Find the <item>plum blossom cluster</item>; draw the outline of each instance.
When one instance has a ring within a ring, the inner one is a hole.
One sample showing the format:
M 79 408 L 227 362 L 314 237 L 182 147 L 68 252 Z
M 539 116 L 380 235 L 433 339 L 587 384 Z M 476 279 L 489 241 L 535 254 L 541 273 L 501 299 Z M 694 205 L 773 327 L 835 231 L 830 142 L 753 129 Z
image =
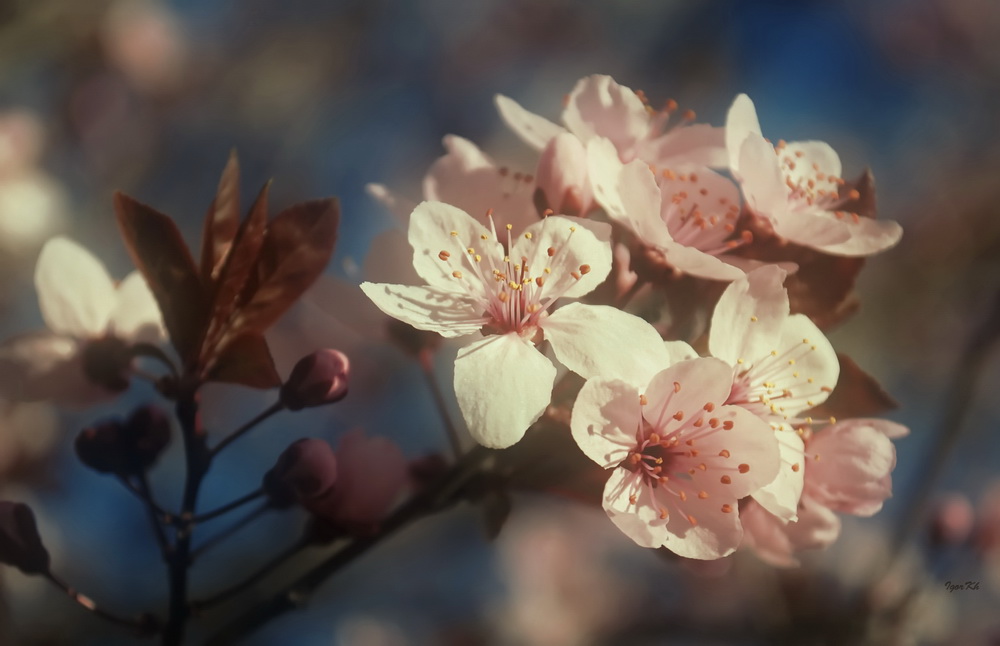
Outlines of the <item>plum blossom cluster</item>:
M 863 257 L 887 250 L 901 238 L 899 224 L 876 219 L 872 174 L 845 180 L 837 153 L 826 142 L 765 140 L 750 98 L 737 96 L 721 128 L 696 122 L 696 115 L 670 99 L 657 110 L 646 96 L 602 75 L 581 79 L 566 97 L 560 126 L 499 95 L 495 101 L 504 122 L 539 155 L 532 173 L 499 165 L 469 141 L 450 134 L 444 141 L 447 153 L 431 166 L 423 182 L 425 200 L 407 216 L 414 270 L 426 286 L 366 282 L 361 288 L 382 312 L 417 329 L 465 339 L 454 364 L 454 392 L 470 435 L 481 444 L 502 449 L 522 440 L 527 430 L 567 424 L 580 451 L 608 473 L 601 503 L 614 524 L 641 546 L 666 548 L 684 557 L 715 560 L 745 546 L 775 565 L 794 565 L 797 551 L 829 545 L 839 533 L 838 513 L 871 516 L 891 493 L 890 474 L 896 464 L 892 440 L 907 434 L 903 426 L 873 417 L 891 407 L 891 400 L 852 361 L 836 353 L 821 329 L 844 320 L 857 306 L 852 287 Z M 861 390 L 863 416 L 829 398 L 843 379 L 845 392 Z M 375 184 L 371 194 L 399 212 L 408 201 Z M 574 401 L 559 394 L 574 378 L 581 387 Z M 853 418 L 836 419 L 841 408 Z

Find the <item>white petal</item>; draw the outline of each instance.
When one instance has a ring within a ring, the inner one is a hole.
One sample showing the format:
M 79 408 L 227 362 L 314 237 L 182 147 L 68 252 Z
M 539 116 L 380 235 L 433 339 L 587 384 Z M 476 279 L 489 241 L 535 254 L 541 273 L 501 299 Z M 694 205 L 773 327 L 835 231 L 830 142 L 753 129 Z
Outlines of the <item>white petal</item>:
M 713 313 L 709 341 L 709 350 L 712 355 L 735 366 L 739 359 L 753 360 L 766 355 L 775 348 L 789 312 L 789 300 L 783 282 L 786 275 L 785 271 L 772 264 L 753 271 L 744 278 L 732 282 L 720 298 Z
M 819 328 L 806 315 L 794 314 L 786 320 L 776 347 L 780 356 L 794 356 L 794 364 L 785 364 L 781 372 L 772 376 L 771 380 L 780 384 L 780 388 L 790 391 L 791 395 L 781 399 L 784 414 L 794 416 L 824 402 L 839 381 L 840 363 L 833 347 Z
M 567 104 L 563 112 L 563 120 L 569 130 L 585 141 L 596 136 L 609 138 L 618 150 L 627 154 L 630 159 L 635 152 L 636 144 L 648 135 L 650 127 L 649 115 L 644 104 L 632 90 L 617 83 L 608 75 L 595 75 L 581 79 L 570 93 Z
M 805 472 L 804 443 L 795 431 L 775 431 L 781 458 L 781 464 L 776 478 L 769 484 L 754 492 L 752 496 L 764 509 L 785 521 L 795 521 L 797 517 L 797 507 L 802 494 Z
M 496 95 L 495 102 L 502 119 L 524 142 L 535 149 L 540 150 L 555 136 L 566 131 L 562 127 L 540 116 L 526 110 L 515 101 L 503 95 Z
M 611 239 L 611 225 L 586 219 L 561 216 L 549 216 L 531 226 L 513 241 L 511 254 L 512 259 L 528 258 L 531 276 L 544 278 L 543 295 L 574 298 L 582 296 L 592 291 L 606 278 L 611 269 L 612 260 Z M 575 271 L 581 278 L 573 277 Z M 552 272 L 544 272 L 545 268 L 549 268 Z M 549 248 L 553 254 L 549 257 Z
M 685 246 L 673 241 L 668 241 L 657 248 L 663 255 L 666 262 L 681 272 L 701 278 L 730 282 L 744 277 L 744 271 L 738 267 L 728 263 L 722 258 L 705 253 L 693 247 Z
M 109 323 L 116 335 L 125 340 L 134 341 L 144 341 L 154 343 L 164 339 L 166 335 L 161 313 L 154 297 L 141 273 L 134 271 L 122 281 L 117 290 L 115 307 L 111 314 Z
M 499 224 L 512 223 L 516 230 L 521 230 L 539 219 L 533 203 L 534 182 L 526 182 L 520 174 L 516 180 L 511 173 L 503 172 L 471 141 L 452 135 L 445 135 L 443 143 L 448 152 L 433 163 L 424 179 L 423 187 L 426 200 L 445 202 L 463 210 L 485 223 L 485 215 L 489 209 L 493 209 L 495 221 Z
M 713 168 L 728 168 L 729 160 L 725 143 L 725 129 L 705 124 L 694 124 L 674 128 L 658 138 L 645 142 L 640 146 L 639 158 L 662 169 L 670 168 L 677 169 L 688 165 L 707 166 Z
M 641 475 L 618 467 L 612 473 L 605 486 L 603 506 L 610 519 L 621 531 L 642 547 L 658 547 L 662 545 L 665 522 L 659 520 L 657 508 L 649 488 L 643 485 Z
M 821 210 L 812 212 L 775 210 L 770 213 L 774 230 L 776 234 L 798 244 L 822 250 L 826 247 L 848 242 L 851 234 L 846 221 L 835 218 L 831 213 Z
M 639 393 L 635 387 L 625 382 L 612 379 L 592 379 L 587 381 L 578 395 L 573 408 L 571 423 L 572 434 L 583 453 L 603 467 L 608 468 L 618 465 L 636 445 L 636 433 L 641 420 Z
M 503 250 L 489 229 L 460 209 L 440 202 L 423 202 L 416 207 L 411 215 L 407 239 L 413 249 L 413 265 L 419 276 L 431 286 L 448 290 L 464 290 L 470 293 L 485 294 L 485 288 L 466 249 L 471 248 L 484 257 L 491 256 L 495 259 L 502 257 Z M 446 260 L 441 259 L 442 250 L 451 256 Z M 460 272 L 462 279 L 455 278 L 454 271 Z
M 604 208 L 610 218 L 630 229 L 645 243 L 651 245 L 661 245 L 671 240 L 670 236 L 660 214 L 661 194 L 652 173 L 644 162 L 636 160 L 624 165 L 619 161 L 613 145 L 606 139 L 592 139 L 587 145 L 588 165 L 596 201 Z
M 81 407 L 111 398 L 115 394 L 91 383 L 84 374 L 81 360 L 80 343 L 74 339 L 64 336 L 44 333 L 20 336 L 7 341 L 0 346 L 0 397 L 9 401 L 31 401 L 48 400 L 60 405 Z
M 730 503 L 733 510 L 727 513 L 721 511 L 721 501 L 717 499 L 702 500 L 691 496 L 683 505 L 683 509 L 671 512 L 667 526 L 661 537 L 662 546 L 683 557 L 704 560 L 712 560 L 724 557 L 734 552 L 742 541 L 743 531 L 736 509 L 735 499 Z M 673 497 L 665 493 L 661 495 L 664 503 L 669 503 Z M 693 525 L 687 516 L 695 517 L 697 525 Z
M 463 293 L 430 287 L 421 287 L 365 282 L 360 286 L 366 295 L 386 314 L 419 329 L 436 332 L 447 338 L 467 335 L 478 331 L 485 323 L 487 319 L 482 316 L 483 309 L 479 300 L 470 297 Z
M 777 567 L 792 567 L 798 565 L 799 561 L 793 556 L 794 548 L 788 535 L 788 524 L 767 511 L 759 504 L 749 501 L 740 512 L 740 520 L 744 531 L 743 544 L 752 549 L 764 562 Z
M 35 284 L 43 317 L 49 328 L 55 332 L 82 338 L 101 335 L 105 330 L 116 299 L 114 285 L 105 268 L 96 257 L 79 245 L 63 237 L 57 237 L 48 241 L 42 249 L 36 266 Z
M 844 242 L 820 245 L 810 245 L 827 254 L 849 257 L 866 256 L 884 251 L 896 245 L 902 237 L 902 227 L 894 221 L 882 220 L 861 217 L 857 222 L 844 220 L 845 228 L 850 237 Z
M 678 363 L 658 373 L 652 378 L 644 392 L 649 402 L 643 411 L 645 419 L 651 422 L 656 429 L 664 429 L 668 423 L 676 426 L 689 420 L 704 412 L 703 408 L 708 402 L 717 407 L 727 400 L 732 384 L 731 368 L 722 361 L 712 358 L 698 358 Z M 684 422 L 673 423 L 667 421 L 679 410 Z
M 751 134 L 746 137 L 738 152 L 739 166 L 734 172 L 740 182 L 747 205 L 753 211 L 766 218 L 773 218 L 775 212 L 782 212 L 788 208 L 788 189 L 772 145 L 759 135 Z
M 789 142 L 781 152 L 781 157 L 789 157 L 797 162 L 793 168 L 786 167 L 786 173 L 792 180 L 794 184 L 807 181 L 818 173 L 822 173 L 828 178 L 841 177 L 842 168 L 839 156 L 833 148 L 826 142 L 811 140 L 798 142 Z
M 736 97 L 727 114 L 725 130 L 725 143 L 729 154 L 731 171 L 738 172 L 742 167 L 740 157 L 743 144 L 749 135 L 761 135 L 761 129 L 753 103 L 747 95 L 741 94 Z
M 622 380 L 641 388 L 648 384 L 653 375 L 670 366 L 670 358 L 658 332 L 647 322 L 638 317 L 609 306 L 572 303 L 561 308 L 542 321 L 544 336 L 550 343 L 557 359 L 571 370 L 585 378 L 602 377 Z
M 543 413 L 551 400 L 551 392 L 556 373 L 556 367 L 529 343 L 515 334 L 505 334 L 477 340 L 459 351 L 455 363 L 454 385 L 458 404 L 472 437 L 482 445 L 492 448 L 505 448 L 518 442 L 526 431 Z

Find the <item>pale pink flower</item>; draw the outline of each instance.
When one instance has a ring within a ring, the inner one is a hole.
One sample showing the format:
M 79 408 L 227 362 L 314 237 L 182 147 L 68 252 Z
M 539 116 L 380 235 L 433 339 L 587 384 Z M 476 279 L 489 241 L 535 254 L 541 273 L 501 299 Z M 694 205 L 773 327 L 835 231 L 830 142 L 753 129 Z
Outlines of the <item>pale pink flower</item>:
M 770 423 L 779 440 L 783 463 L 777 479 L 753 495 L 755 499 L 771 512 L 787 520 L 794 520 L 803 484 L 801 465 L 802 442 L 793 429 L 799 415 L 825 401 L 838 381 L 840 366 L 835 351 L 820 330 L 803 314 L 790 315 L 788 295 L 782 284 L 786 274 L 781 268 L 771 265 L 756 269 L 728 286 L 716 305 L 711 323 L 708 347 L 711 355 L 724 361 L 731 367 L 731 391 L 725 403 L 743 407 Z
M 661 168 L 684 168 L 687 164 L 723 168 L 727 165 L 723 130 L 704 124 L 689 124 L 694 115 L 685 112 L 679 125 L 668 127 L 676 105 L 671 101 L 663 111 L 653 111 L 640 95 L 605 75 L 592 75 L 579 80 L 567 98 L 562 117 L 565 128 L 526 110 L 510 98 L 500 95 L 495 98 L 502 119 L 524 142 L 538 150 L 543 150 L 550 141 L 561 133 L 569 132 L 585 143 L 600 136 L 611 141 L 618 153 L 620 160 L 625 163 L 637 159 Z
M 804 475 L 804 486 L 797 510 L 797 520 L 790 522 L 771 513 L 762 505 L 749 502 L 740 516 L 744 519 L 744 542 L 764 560 L 774 565 L 789 566 L 799 564 L 794 554 L 800 550 L 825 548 L 835 541 L 840 531 L 840 521 L 835 512 L 869 517 L 880 510 L 885 499 L 891 496 L 891 473 L 895 465 L 895 449 L 891 441 L 908 434 L 906 427 L 886 420 L 872 419 L 850 419 L 833 424 L 817 432 L 805 427 L 800 430 L 802 449 L 795 469 Z
M 544 212 L 548 209 L 555 213 L 571 215 L 584 215 L 592 208 L 594 201 L 593 191 L 589 177 L 586 149 L 580 139 L 569 133 L 561 133 L 548 142 L 540 155 L 536 172 L 537 187 L 534 194 L 534 205 L 539 212 Z
M 665 547 L 686 558 L 715 559 L 731 554 L 740 544 L 742 534 L 737 501 L 773 480 L 779 468 L 778 443 L 765 422 L 741 407 L 724 405 L 729 389 L 730 368 L 717 359 L 701 358 L 681 362 L 656 374 L 643 390 L 617 379 L 591 379 L 583 387 L 574 406 L 571 424 L 573 436 L 585 454 L 606 469 L 615 468 L 604 490 L 604 508 L 615 525 L 642 547 Z
M 431 331 L 449 337 L 486 334 L 460 349 L 455 364 L 455 390 L 460 408 L 474 439 L 487 446 L 501 448 L 515 444 L 548 407 L 556 368 L 534 345 L 543 338 L 549 342 L 558 361 L 585 377 L 591 376 L 593 356 L 622 354 L 636 342 L 634 330 L 650 327 L 643 320 L 613 308 L 572 303 L 549 314 L 557 299 L 582 297 L 600 284 L 611 269 L 610 225 L 554 215 L 536 222 L 517 235 L 508 224 L 499 237 L 492 225 L 489 229 L 460 209 L 442 203 L 424 202 L 411 215 L 409 233 L 414 267 L 427 286 L 362 283 L 361 288 L 383 312 L 419 329 Z
M 50 332 L 15 337 L 0 346 L 0 363 L 4 367 L 0 390 L 4 398 L 25 401 L 47 399 L 66 404 L 87 404 L 109 396 L 109 390 L 88 378 L 84 371 L 83 354 L 89 346 L 97 342 L 105 343 L 112 347 L 137 341 L 156 342 L 166 337 L 157 303 L 140 273 L 134 272 L 116 285 L 99 260 L 82 247 L 63 237 L 52 238 L 43 248 L 36 265 L 35 280 L 42 315 Z
M 639 244 L 661 256 L 665 262 L 678 270 L 701 278 L 730 281 L 742 277 L 747 260 L 729 255 L 731 251 L 745 244 L 746 240 L 735 235 L 735 223 L 740 211 L 738 189 L 731 181 L 705 167 L 692 165 L 689 172 L 667 171 L 657 178 L 646 162 L 637 159 L 623 165 L 612 143 L 605 138 L 593 138 L 588 142 L 587 149 L 590 176 L 597 202 L 604 208 L 610 218 L 632 232 Z
M 728 112 L 725 136 L 730 169 L 741 185 L 749 209 L 770 224 L 776 234 L 791 241 L 829 254 L 843 256 L 866 256 L 883 251 L 895 245 L 902 235 L 902 228 L 895 222 L 875 219 L 844 211 L 841 207 L 853 197 L 849 194 L 842 195 L 841 163 L 838 155 L 829 145 L 822 141 L 780 142 L 776 147 L 763 138 L 753 103 L 747 96 L 740 94 Z

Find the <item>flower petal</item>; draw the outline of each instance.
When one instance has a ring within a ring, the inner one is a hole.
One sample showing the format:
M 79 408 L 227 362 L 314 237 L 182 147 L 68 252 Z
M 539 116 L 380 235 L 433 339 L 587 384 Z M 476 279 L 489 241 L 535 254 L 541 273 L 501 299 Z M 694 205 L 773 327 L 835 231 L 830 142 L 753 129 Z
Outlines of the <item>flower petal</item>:
M 64 237 L 57 237 L 48 241 L 42 249 L 36 266 L 35 281 L 42 315 L 49 328 L 55 332 L 83 338 L 101 335 L 105 330 L 116 299 L 114 285 L 106 270 L 97 258 L 84 248 Z
M 696 248 L 687 246 L 672 241 L 668 241 L 657 247 L 661 252 L 666 262 L 681 272 L 704 279 L 730 282 L 742 278 L 745 274 L 742 269 L 727 262 L 722 258 L 705 253 Z
M 527 144 L 537 150 L 541 150 L 553 137 L 565 131 L 564 128 L 536 114 L 529 112 L 512 99 L 502 95 L 495 95 L 495 102 L 501 117 L 511 130 Z
M 894 221 L 882 220 L 861 217 L 856 221 L 845 219 L 844 224 L 850 237 L 846 241 L 832 244 L 812 245 L 816 249 L 832 255 L 852 257 L 872 255 L 886 250 L 896 245 L 902 237 L 902 227 Z
M 384 206 L 387 210 L 395 216 L 401 221 L 406 222 L 410 214 L 416 206 L 416 202 L 409 199 L 400 197 L 383 184 L 375 183 L 369 183 L 365 185 L 365 190 L 368 195 Z
M 773 374 L 772 381 L 780 383 L 782 389 L 788 391 L 781 402 L 785 415 L 794 416 L 824 402 L 838 382 L 840 371 L 840 362 L 833 347 L 819 328 L 806 315 L 794 314 L 786 320 L 776 347 L 780 356 L 794 355 L 794 364 L 786 363 L 780 374 Z
M 500 169 L 473 142 L 454 135 L 446 135 L 442 141 L 447 153 L 433 163 L 423 181 L 424 196 L 427 200 L 443 202 L 462 209 L 477 219 L 484 219 L 488 210 L 493 209 L 497 223 L 511 223 L 519 231 L 539 219 L 532 200 L 535 182 L 525 180 L 521 175 L 514 176 Z
M 9 401 L 34 401 L 47 400 L 60 405 L 75 407 L 82 407 L 109 399 L 116 394 L 90 382 L 84 374 L 80 353 L 81 343 L 70 337 L 46 333 L 17 336 L 0 345 L 0 397 Z
M 723 293 L 717 304 L 712 317 L 709 341 L 709 353 L 733 366 L 741 359 L 753 360 L 765 356 L 775 348 L 789 313 L 789 300 L 783 282 L 786 275 L 785 271 L 772 264 L 750 272 L 745 278 L 732 282 Z
M 649 402 L 643 412 L 645 418 L 657 429 L 665 429 L 669 419 L 679 411 L 682 420 L 689 420 L 701 412 L 708 402 L 714 407 L 721 405 L 728 397 L 731 386 L 731 368 L 722 361 L 712 358 L 697 358 L 678 363 L 659 372 L 651 379 L 644 392 Z
M 783 521 L 759 504 L 751 500 L 744 505 L 740 512 L 740 520 L 744 530 L 743 544 L 753 550 L 761 560 L 773 566 L 780 567 L 793 567 L 799 565 L 799 561 L 793 556 L 794 548 L 788 535 L 788 523 Z
M 386 314 L 419 329 L 436 332 L 447 338 L 467 335 L 478 331 L 488 321 L 482 314 L 483 310 L 480 301 L 463 293 L 431 287 L 419 287 L 367 282 L 360 285 L 364 293 Z
M 736 98 L 728 111 L 725 128 L 725 144 L 730 157 L 730 169 L 736 172 L 742 169 L 741 158 L 742 148 L 748 136 L 753 135 L 761 136 L 762 133 L 753 102 L 746 94 L 740 94 Z M 745 170 L 750 171 L 749 167 Z
M 110 326 L 118 337 L 131 341 L 143 341 L 154 343 L 164 339 L 166 333 L 159 307 L 142 274 L 134 270 L 118 286 L 115 305 L 110 317 Z
M 542 414 L 550 402 L 552 386 L 556 375 L 556 367 L 527 341 L 512 333 L 480 339 L 459 350 L 455 363 L 454 385 L 458 403 L 471 435 L 478 443 L 491 448 L 505 448 L 518 442 L 526 431 Z
M 622 380 L 641 388 L 648 384 L 653 375 L 670 365 L 670 357 L 658 333 L 649 323 L 638 317 L 609 306 L 572 303 L 561 308 L 542 321 L 544 336 L 550 343 L 557 359 L 571 370 L 587 379 L 598 377 Z
M 594 137 L 604 137 L 612 141 L 624 159 L 633 159 L 637 143 L 649 135 L 650 121 L 646 107 L 632 90 L 617 83 L 608 75 L 593 75 L 579 80 L 571 92 L 562 116 L 569 131 L 586 141 Z
M 732 171 L 741 184 L 747 206 L 754 212 L 765 218 L 773 219 L 775 212 L 787 210 L 788 198 L 788 190 L 772 145 L 758 134 L 751 134 L 746 137 L 737 154 L 738 164 Z
M 561 297 L 576 298 L 591 292 L 607 277 L 612 265 L 611 228 L 608 224 L 584 219 L 561 216 L 549 216 L 527 228 L 524 233 L 513 241 L 511 255 L 513 259 L 527 258 L 532 276 L 544 278 L 543 294 Z M 544 272 L 546 267 L 552 272 Z
M 805 494 L 824 506 L 836 511 L 869 517 L 880 510 L 884 500 L 892 494 L 890 474 L 895 465 L 895 448 L 886 434 L 867 419 L 854 419 L 837 423 L 815 434 L 807 447 L 809 458 Z
M 692 124 L 684 126 L 675 127 L 659 137 L 641 143 L 638 156 L 641 159 L 661 169 L 669 168 L 678 169 L 688 165 L 705 166 L 713 168 L 728 168 L 729 162 L 725 140 L 725 129 L 705 124 Z
M 604 493 L 603 506 L 610 519 L 619 529 L 640 546 L 653 548 L 662 546 L 666 522 L 659 519 L 659 512 L 649 488 L 643 485 L 642 478 L 638 472 L 632 472 L 622 468 L 617 468 L 612 473 L 605 486 Z
M 754 492 L 752 496 L 764 509 L 785 521 L 795 521 L 797 517 L 797 507 L 803 491 L 805 470 L 804 444 L 800 436 L 792 430 L 775 431 L 780 453 L 781 463 L 777 476 L 771 483 Z
M 735 499 L 731 505 L 731 511 L 723 513 L 721 501 L 713 498 L 703 499 L 692 496 L 683 504 L 682 513 L 671 512 L 666 529 L 661 535 L 662 546 L 685 558 L 708 560 L 722 558 L 734 552 L 742 541 L 743 531 L 736 509 Z M 662 500 L 664 509 L 672 501 L 668 499 L 668 494 L 660 492 L 659 496 Z
M 787 166 L 785 172 L 794 184 L 804 183 L 815 177 L 817 173 L 821 173 L 827 178 L 839 178 L 842 172 L 842 168 L 839 156 L 827 142 L 811 140 L 810 141 L 788 142 L 782 151 L 782 157 L 788 157 L 796 161 L 795 165 L 791 167 Z
M 502 257 L 503 249 L 492 232 L 461 209 L 439 202 L 423 202 L 416 207 L 411 215 L 408 233 L 408 240 L 414 252 L 413 265 L 419 276 L 431 286 L 448 290 L 461 289 L 470 293 L 485 294 L 485 288 L 472 259 L 466 250 L 472 248 L 483 256 Z M 455 277 L 456 270 L 462 275 L 461 280 Z M 456 280 L 466 281 L 464 285 L 457 285 Z
M 771 210 L 772 225 L 776 234 L 794 243 L 821 250 L 827 246 L 849 242 L 851 234 L 846 221 L 838 219 L 828 212 L 819 210 L 815 212 L 788 212 L 780 209 Z
M 589 379 L 580 391 L 573 407 L 571 422 L 572 434 L 583 453 L 603 467 L 608 468 L 618 465 L 636 444 L 636 433 L 641 421 L 641 414 L 638 389 L 628 383 L 614 379 Z

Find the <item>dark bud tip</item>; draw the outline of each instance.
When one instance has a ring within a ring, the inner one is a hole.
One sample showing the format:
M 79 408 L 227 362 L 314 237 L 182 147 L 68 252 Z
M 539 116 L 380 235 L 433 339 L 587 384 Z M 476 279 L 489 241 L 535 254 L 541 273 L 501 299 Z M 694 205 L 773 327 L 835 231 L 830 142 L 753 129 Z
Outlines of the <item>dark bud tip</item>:
M 17 568 L 27 574 L 45 574 L 49 571 L 50 557 L 41 540 L 33 512 L 26 504 L 0 501 L 0 562 Z
M 281 387 L 280 398 L 283 405 L 288 409 L 294 411 L 334 403 L 341 400 L 347 395 L 350 366 L 347 356 L 337 350 L 326 349 L 315 352 L 299 360 L 288 379 Z
M 170 435 L 170 420 L 163 411 L 153 406 L 143 406 L 134 410 L 130 417 L 124 422 L 118 419 L 108 420 L 83 430 L 77 437 L 75 444 L 77 456 L 87 466 L 101 473 L 111 473 L 125 477 L 140 474 L 150 468 L 169 443 Z
M 279 457 L 274 467 L 265 474 L 262 486 L 272 505 L 279 508 L 284 508 L 297 504 L 306 503 L 322 497 L 332 490 L 337 476 L 337 461 L 332 447 L 326 441 L 310 438 L 305 438 L 292 443 Z

